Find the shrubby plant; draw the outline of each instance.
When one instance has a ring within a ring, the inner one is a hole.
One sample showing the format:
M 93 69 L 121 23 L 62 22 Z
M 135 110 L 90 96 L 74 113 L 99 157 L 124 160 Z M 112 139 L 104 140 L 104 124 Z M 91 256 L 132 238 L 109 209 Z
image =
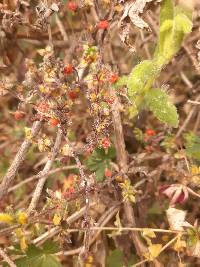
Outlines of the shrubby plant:
M 163 84 L 162 77 L 170 76 L 170 82 L 175 87 L 182 83 L 174 78 L 177 74 L 176 69 L 171 73 L 169 66 L 173 60 L 179 67 L 182 79 L 187 86 L 196 84 L 196 76 L 191 74 L 187 77 L 183 65 L 177 62 L 183 47 L 196 68 L 188 71 L 198 72 L 196 58 L 189 54 L 184 42 L 186 38 L 193 37 L 198 18 L 193 22 L 192 9 L 172 0 L 154 1 L 90 1 L 5 1 L 0 6 L 0 34 L 2 59 L 0 63 L 2 109 L 2 153 L 0 195 L 0 228 L 1 244 L 0 253 L 2 266 L 20 267 L 97 266 L 181 266 L 196 264 L 195 260 L 200 257 L 198 215 L 190 209 L 195 207 L 193 199 L 198 200 L 199 174 L 199 156 L 198 115 L 193 131 L 185 131 L 197 108 L 193 107 L 185 120 L 180 108 L 172 102 L 169 91 Z M 137 57 L 137 48 L 140 52 L 140 46 L 144 46 L 148 59 L 141 53 L 141 58 Z M 156 38 L 150 30 L 151 26 L 157 34 Z M 199 105 L 198 98 L 192 104 Z M 157 27 L 158 9 L 160 13 Z M 148 50 L 150 42 L 152 53 Z M 149 40 L 153 40 L 153 47 Z

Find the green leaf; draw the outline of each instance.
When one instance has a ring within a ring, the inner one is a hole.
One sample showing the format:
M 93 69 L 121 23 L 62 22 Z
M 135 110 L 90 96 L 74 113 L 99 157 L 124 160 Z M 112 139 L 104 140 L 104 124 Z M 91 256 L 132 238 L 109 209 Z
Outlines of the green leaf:
M 51 255 L 53 254 L 57 252 L 58 252 L 58 248 L 57 243 L 56 243 L 52 241 L 46 241 L 44 244 L 42 249 L 37 247 L 36 246 L 32 244 L 28 246 L 28 248 L 26 252 L 26 255 L 16 260 L 15 261 L 16 266 L 17 264 L 17 267 L 62 267 L 62 266 L 56 257 L 57 256 Z M 7 266 L 9 265 L 4 265 Z
M 50 240 L 47 240 L 43 245 L 43 253 L 48 254 L 54 254 L 58 252 L 59 251 L 59 247 L 57 243 Z
M 173 1 L 169 0 L 164 0 L 162 3 L 161 7 L 160 18 L 160 30 L 159 43 L 156 49 L 156 56 L 161 59 L 162 57 L 163 59 L 164 64 L 167 64 L 171 59 L 179 50 L 181 46 L 183 40 L 186 34 L 190 33 L 192 29 L 192 16 L 191 12 L 179 6 L 174 7 L 173 5 Z
M 149 110 L 153 112 L 156 117 L 162 122 L 167 124 L 168 125 L 173 127 L 177 127 L 178 125 L 179 120 L 178 119 L 178 115 L 176 107 L 171 103 L 167 94 L 163 90 L 159 89 L 151 89 L 145 96 L 145 103 Z
M 125 76 L 121 76 L 117 81 L 117 82 L 114 83 L 113 86 L 115 88 L 119 88 L 128 84 L 127 83 L 128 76 L 124 75 Z
M 191 132 L 186 134 L 185 133 L 184 137 L 186 141 L 185 144 L 185 149 L 186 155 L 190 158 L 194 159 L 198 161 L 200 161 L 200 137 L 196 135 Z
M 167 20 L 172 20 L 174 16 L 174 10 L 173 1 L 171 0 L 163 0 L 161 5 L 160 18 L 160 25 L 162 26 L 163 23 Z
M 42 250 L 34 245 L 35 244 L 30 244 L 28 247 L 27 252 L 26 250 L 26 254 L 29 258 L 34 257 L 35 257 L 42 254 Z
M 95 172 L 97 180 L 97 182 L 101 182 L 104 180 L 105 176 L 105 169 L 110 167 L 110 160 L 114 158 L 115 158 L 115 149 L 111 147 L 112 148 L 109 148 L 107 152 L 102 148 L 98 148 L 94 150 L 94 151 L 89 157 L 86 163 L 86 164 L 88 168 L 91 172 Z
M 128 78 L 127 84 L 128 90 L 128 94 L 131 99 L 137 95 L 138 94 L 142 93 L 142 91 L 149 80 L 152 80 L 158 72 L 158 67 L 156 63 L 156 61 L 150 60 L 144 60 L 133 69 Z
M 106 266 L 111 267 L 122 267 L 123 265 L 123 253 L 120 251 L 122 250 L 116 249 L 115 250 L 114 249 L 111 253 L 109 257 L 108 255 L 107 262 Z
M 192 22 L 185 14 L 182 13 L 178 14 L 177 14 L 176 18 L 175 16 L 176 30 L 185 33 L 183 34 L 187 34 L 191 32 L 192 28 Z
M 160 27 L 160 32 L 162 33 L 166 31 L 171 30 L 171 29 L 173 26 L 173 20 L 165 20 L 161 26 Z

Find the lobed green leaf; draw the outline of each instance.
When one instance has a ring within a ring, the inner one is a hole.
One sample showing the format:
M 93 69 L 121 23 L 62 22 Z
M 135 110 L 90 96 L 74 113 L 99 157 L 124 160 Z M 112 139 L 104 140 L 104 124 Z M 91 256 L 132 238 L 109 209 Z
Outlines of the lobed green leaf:
M 167 94 L 167 93 L 160 89 L 151 89 L 145 96 L 145 104 L 148 108 L 149 110 L 153 112 L 153 113 L 161 122 L 165 123 L 170 126 L 175 127 L 177 127 L 179 122 L 177 110 L 175 106 L 171 103 Z

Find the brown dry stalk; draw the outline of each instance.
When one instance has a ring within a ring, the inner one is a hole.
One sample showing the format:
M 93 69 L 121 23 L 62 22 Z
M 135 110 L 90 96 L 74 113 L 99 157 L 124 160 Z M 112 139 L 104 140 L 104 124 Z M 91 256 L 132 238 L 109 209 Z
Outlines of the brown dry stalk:
M 14 179 L 17 174 L 18 171 L 25 158 L 28 151 L 32 143 L 32 140 L 26 139 L 25 139 L 20 148 L 6 174 L 4 177 L 0 186 L 0 200 L 6 195 L 10 185 Z M 39 132 L 41 128 L 42 124 L 42 122 L 38 121 L 34 123 L 32 129 L 32 138 L 34 138 Z
M 7 262 L 10 267 L 17 267 L 13 261 L 12 261 L 4 251 L 4 250 L 0 248 L 0 254 L 2 258 L 3 258 L 5 262 Z
M 100 227 L 104 227 L 111 219 L 119 210 L 119 205 L 110 207 L 100 218 L 97 224 L 99 227 L 98 231 L 94 233 L 91 237 L 89 241 L 89 246 L 91 246 L 97 238 L 102 231 L 102 228 Z M 82 252 L 84 247 L 82 246 L 78 248 L 73 250 L 60 252 L 56 255 L 63 255 L 67 256 L 81 253 Z
M 118 164 L 124 174 L 126 174 L 128 167 L 127 154 L 125 148 L 125 144 L 122 125 L 121 118 L 119 110 L 119 101 L 116 94 L 114 90 L 112 90 L 112 94 L 114 95 L 115 99 L 115 104 L 113 105 L 112 114 L 113 123 L 114 127 L 115 139 L 115 143 L 117 158 Z M 130 202 L 124 202 L 124 208 L 127 220 L 129 225 L 136 228 L 136 224 L 134 212 Z M 143 256 L 144 252 L 146 252 L 146 248 L 142 241 L 141 240 L 137 232 L 132 232 L 131 235 L 133 242 L 137 251 L 138 255 Z
M 46 163 L 43 169 L 40 173 L 41 177 L 38 182 L 34 191 L 32 199 L 27 211 L 28 211 L 29 215 L 36 207 L 40 197 L 45 183 L 48 177 L 49 172 L 59 151 L 63 134 L 62 133 L 61 129 L 59 127 L 57 134 L 54 146 L 52 150 L 52 153 L 49 159 Z
M 48 239 L 58 234 L 62 231 L 62 228 L 58 226 L 56 226 L 35 239 L 33 240 L 33 244 L 37 244 L 38 245 L 43 243 Z M 69 224 L 71 224 L 79 219 L 83 216 L 84 216 L 86 210 L 86 206 L 84 206 L 78 211 L 74 213 L 66 219 L 66 223 Z M 93 203 L 90 204 L 90 207 L 92 207 L 97 204 L 93 202 Z
M 124 174 L 126 174 L 128 167 L 127 152 L 126 154 L 125 144 L 122 125 L 121 118 L 119 110 L 119 101 L 117 96 L 114 90 L 112 90 L 112 94 L 114 95 L 115 99 L 115 104 L 113 105 L 112 114 L 113 123 L 114 127 L 115 139 L 115 145 L 117 157 L 118 164 Z M 149 251 L 148 250 L 144 243 L 142 241 L 138 233 L 136 232 L 131 232 L 131 238 L 135 246 L 138 255 L 142 258 L 145 252 Z M 127 221 L 130 226 L 135 227 L 137 226 L 136 223 L 134 212 L 130 202 L 126 201 L 125 203 L 124 201 L 124 209 Z M 161 267 L 162 265 L 156 258 L 154 262 L 156 267 Z
M 47 175 L 43 173 L 44 174 L 39 173 L 37 174 L 32 176 L 20 182 L 8 189 L 8 191 L 9 193 L 14 191 L 15 190 L 28 183 L 41 178 Z M 49 170 L 48 176 L 53 174 L 67 170 L 70 170 L 77 169 L 77 166 L 75 165 L 71 165 L 67 166 L 61 167 L 51 170 L 50 172 Z

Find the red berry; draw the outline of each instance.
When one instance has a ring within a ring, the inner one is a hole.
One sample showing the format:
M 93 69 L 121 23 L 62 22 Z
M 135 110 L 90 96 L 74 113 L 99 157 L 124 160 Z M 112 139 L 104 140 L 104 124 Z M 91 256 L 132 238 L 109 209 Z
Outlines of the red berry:
M 107 99 L 107 103 L 111 105 L 114 103 L 114 98 L 112 97 L 110 97 Z
M 69 194 L 71 194 L 75 192 L 75 191 L 74 187 L 70 187 L 68 190 Z
M 154 136 L 156 134 L 154 130 L 150 129 L 147 129 L 146 132 L 147 135 L 150 136 Z
M 107 177 L 111 177 L 112 175 L 112 174 L 111 170 L 107 169 L 105 171 L 105 176 Z
M 111 144 L 109 139 L 108 138 L 104 138 L 102 141 L 102 145 L 104 149 L 105 149 L 109 148 Z
M 38 104 L 37 109 L 39 111 L 43 113 L 44 113 L 48 110 L 49 106 L 47 103 L 42 102 Z
M 72 1 L 69 1 L 67 5 L 67 8 L 71 11 L 75 12 L 76 11 L 78 7 L 76 3 Z
M 16 111 L 14 114 L 14 116 L 16 120 L 20 120 L 24 118 L 25 117 L 25 113 L 21 111 Z
M 71 64 L 67 64 L 64 69 L 64 74 L 72 74 L 74 70 L 73 65 Z
M 78 96 L 78 93 L 74 91 L 70 91 L 69 90 L 68 95 L 71 100 L 75 100 Z
M 109 24 L 107 20 L 101 20 L 103 21 L 99 21 L 98 25 L 97 25 L 99 29 L 103 29 L 104 30 L 108 28 Z
M 55 118 L 51 118 L 50 121 L 49 121 L 52 126 L 57 126 L 59 124 L 59 120 Z
M 113 74 L 110 75 L 108 79 L 108 81 L 112 84 L 114 84 L 118 79 L 119 78 L 118 75 L 117 75 L 113 73 Z

